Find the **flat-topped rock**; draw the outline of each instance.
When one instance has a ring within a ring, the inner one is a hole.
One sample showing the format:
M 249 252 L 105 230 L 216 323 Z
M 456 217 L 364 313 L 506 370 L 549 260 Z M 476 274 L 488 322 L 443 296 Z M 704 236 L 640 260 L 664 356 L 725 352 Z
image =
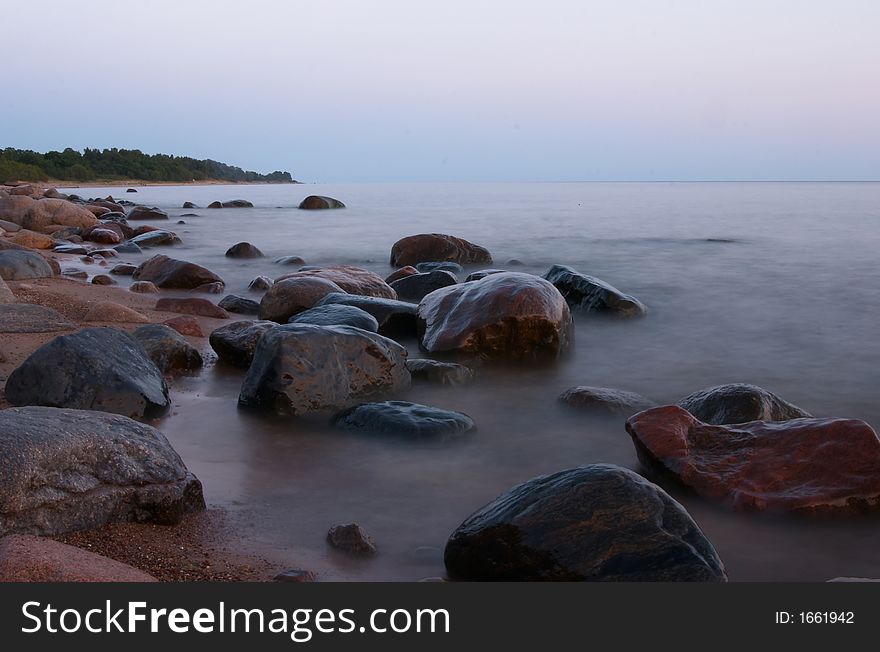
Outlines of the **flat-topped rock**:
M 400 267 L 410 265 L 414 266 L 420 263 L 450 261 L 463 265 L 472 264 L 492 264 L 492 258 L 490 252 L 485 248 L 458 237 L 444 234 L 431 233 L 414 235 L 403 238 L 394 244 L 391 251 L 390 262 L 391 266 Z

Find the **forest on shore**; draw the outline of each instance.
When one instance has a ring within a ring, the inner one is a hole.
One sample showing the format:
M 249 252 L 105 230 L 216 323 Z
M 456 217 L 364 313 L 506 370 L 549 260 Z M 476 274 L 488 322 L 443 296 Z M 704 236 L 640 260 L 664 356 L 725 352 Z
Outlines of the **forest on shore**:
M 187 182 L 200 181 L 293 183 L 294 179 L 288 171 L 275 171 L 268 174 L 262 174 L 209 159 L 200 160 L 188 157 L 163 154 L 146 154 L 138 150 L 112 148 L 100 150 L 87 148 L 80 152 L 71 148 L 43 153 L 12 148 L 5 148 L 0 151 L 0 183 L 23 181 L 40 182 L 58 180 L 72 182 L 83 182 L 103 180 L 122 180 L 162 182 Z

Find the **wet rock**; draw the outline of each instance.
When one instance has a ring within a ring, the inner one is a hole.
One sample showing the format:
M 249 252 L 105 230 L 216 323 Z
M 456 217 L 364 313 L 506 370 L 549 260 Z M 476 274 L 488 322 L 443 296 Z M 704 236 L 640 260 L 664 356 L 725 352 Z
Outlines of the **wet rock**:
M 9 291 L 0 309 L 0 333 L 38 333 L 73 330 L 77 326 L 56 310 L 38 305 L 30 304 L 20 304 L 14 303 L 15 296 Z M 0 280 L 4 288 L 6 283 Z
M 201 484 L 187 469 L 165 437 L 156 429 L 119 415 L 77 410 L 42 407 L 27 407 L 0 410 L 0 465 L 5 470 L 0 477 L 0 534 L 12 533 L 49 535 L 100 527 L 108 523 L 122 521 L 141 521 L 168 524 L 176 523 L 188 512 L 205 509 Z
M 224 292 L 225 288 L 225 284 L 222 282 L 213 282 L 200 285 L 190 291 L 191 293 L 214 294 L 220 294 Z
M 411 275 L 393 282 L 391 285 L 400 300 L 418 303 L 427 295 L 436 290 L 457 284 L 458 280 L 453 273 L 441 270 Z
M 660 488 L 629 470 L 611 465 L 593 464 L 539 477 L 514 487 L 470 516 L 452 533 L 445 550 L 445 562 L 448 573 L 455 579 L 501 581 L 726 581 L 725 570 L 713 547 L 684 509 Z
M 307 197 L 299 204 L 298 209 L 313 210 L 330 209 L 345 208 L 345 204 L 336 199 L 330 197 L 313 195 Z
M 557 287 L 573 310 L 602 313 L 623 318 L 641 317 L 647 313 L 647 309 L 644 304 L 637 299 L 621 292 L 612 286 L 597 278 L 581 274 L 572 268 L 561 265 L 554 265 L 543 277 Z
M 0 278 L 7 281 L 16 281 L 50 277 L 54 276 L 53 270 L 45 258 L 38 253 L 19 250 L 0 251 Z
M 249 283 L 248 290 L 258 292 L 268 290 L 274 284 L 273 280 L 266 276 L 258 276 Z
M 234 295 L 226 295 L 218 304 L 218 306 L 230 313 L 245 314 L 252 314 L 256 315 L 258 313 L 260 304 L 256 301 Z
M 275 264 L 285 265 L 294 265 L 298 266 L 305 265 L 305 260 L 298 256 L 287 256 L 274 260 Z
M 207 207 L 207 208 L 212 209 L 219 209 L 223 208 L 223 204 L 219 201 L 215 201 L 210 203 Z
M 378 321 L 380 334 L 391 337 L 413 336 L 416 334 L 417 306 L 413 304 L 397 300 L 362 296 L 336 292 L 327 295 L 317 303 L 316 307 L 325 305 L 338 304 L 353 306 L 359 308 L 372 315 Z
M 463 272 L 462 266 L 457 263 L 449 261 L 432 261 L 419 263 L 416 266 L 417 271 L 421 273 L 426 273 L 439 270 L 442 271 L 446 271 L 456 275 Z
M 720 425 L 742 423 L 752 421 L 782 421 L 812 416 L 809 413 L 756 385 L 738 383 L 721 385 L 698 391 L 680 400 L 677 404 L 705 423 Z
M 133 244 L 141 248 L 146 248 L 158 246 L 170 246 L 182 244 L 182 241 L 178 235 L 172 232 L 163 230 L 153 230 L 133 237 L 128 244 Z
M 187 201 L 183 203 L 182 208 L 185 209 L 197 209 L 200 207 L 198 206 L 192 202 L 188 201 Z
M 152 418 L 163 415 L 170 405 L 167 386 L 161 374 L 140 345 L 127 333 L 112 327 L 85 328 L 77 333 L 59 336 L 40 347 L 9 375 L 6 386 L 6 397 L 9 403 L 16 406 L 39 405 L 112 412 L 128 416 Z
M 142 263 L 133 275 L 134 280 L 143 280 L 152 281 L 158 287 L 168 289 L 192 289 L 205 284 L 217 282 L 223 283 L 222 279 L 214 273 L 199 265 L 185 261 L 173 259 L 160 254 L 152 257 Z
M 146 234 L 152 232 L 162 230 L 152 225 L 142 225 L 133 229 L 129 236 L 130 237 L 135 237 Z
M 452 261 L 463 265 L 470 264 L 492 264 L 492 257 L 487 249 L 457 237 L 443 234 L 420 234 L 406 237 L 398 241 L 393 245 L 390 258 L 390 265 L 398 267 L 428 262 Z
M 270 410 L 280 414 L 298 415 L 320 410 L 337 410 L 349 407 L 363 400 L 406 389 L 410 383 L 410 376 L 405 367 L 406 349 L 395 342 L 377 334 L 346 326 L 318 326 L 303 324 L 287 324 L 268 330 L 257 342 L 254 358 L 242 385 L 239 401 L 240 406 Z
M 98 219 L 89 211 L 81 206 L 66 200 L 47 198 L 36 200 L 24 196 L 4 198 L 0 195 L 0 218 L 14 222 L 24 228 L 32 231 L 43 232 L 48 227 L 54 225 L 69 227 L 87 228 L 98 224 Z
M 118 253 L 122 253 L 135 254 L 142 253 L 141 247 L 135 243 L 130 242 L 126 242 L 116 246 L 114 248 Z
M 256 247 L 252 244 L 247 242 L 240 242 L 230 247 L 226 252 L 224 256 L 235 258 L 252 258 L 263 257 L 264 254 Z
M 465 282 L 469 282 L 481 280 L 487 276 L 506 272 L 506 270 L 496 269 L 483 269 L 470 274 L 466 277 Z
M 118 256 L 118 252 L 113 249 L 97 249 L 92 251 L 89 255 L 94 258 L 113 258 Z
M 201 368 L 203 364 L 202 356 L 196 348 L 189 344 L 183 336 L 169 326 L 162 324 L 148 324 L 135 330 L 132 335 L 144 348 L 150 358 L 162 372 L 166 374 L 179 371 L 190 371 Z
M 136 189 L 132 188 L 128 188 L 126 191 L 126 193 L 137 193 L 138 191 Z
M 598 414 L 610 414 L 628 417 L 635 413 L 657 406 L 654 402 L 636 393 L 618 389 L 588 386 L 577 386 L 567 390 L 560 396 L 559 400 L 573 407 Z
M 166 297 L 158 300 L 155 309 L 158 311 L 169 312 L 215 318 L 216 319 L 227 319 L 231 316 L 223 309 L 206 299 L 196 298 L 176 298 Z
M 136 206 L 131 209 L 127 215 L 127 220 L 131 221 L 140 220 L 167 220 L 169 217 L 167 213 L 158 208 L 154 207 L 150 208 L 145 206 Z
M 91 306 L 83 318 L 85 322 L 109 322 L 132 323 L 146 323 L 150 320 L 140 313 L 132 309 L 110 301 L 99 302 Z
M 354 556 L 374 556 L 378 551 L 376 545 L 372 539 L 361 526 L 355 523 L 348 523 L 350 524 L 335 525 L 328 530 L 327 541 L 332 547 Z
M 163 324 L 172 328 L 181 334 L 186 336 L 202 338 L 204 335 L 199 323 L 194 317 L 181 315 L 164 321 Z
M 90 230 L 87 239 L 96 243 L 113 245 L 118 244 L 123 240 L 122 236 L 113 229 L 97 227 Z
M 295 569 L 291 569 L 278 574 L 272 580 L 277 582 L 298 583 L 308 583 L 317 581 L 314 573 L 307 570 Z
M 222 208 L 251 208 L 255 205 L 249 201 L 242 199 L 237 199 L 233 200 L 225 201 L 221 204 Z
M 159 289 L 151 282 L 147 281 L 135 281 L 129 288 L 130 291 L 136 293 L 159 293 Z
M 396 270 L 386 277 L 385 282 L 389 284 L 389 285 L 395 281 L 412 275 L 418 274 L 420 272 L 414 267 L 410 266 L 406 266 Z
M 214 330 L 210 335 L 209 342 L 221 361 L 237 367 L 248 368 L 252 362 L 257 343 L 264 333 L 270 329 L 279 326 L 275 321 L 244 320 L 231 323 Z
M 407 359 L 406 366 L 410 372 L 413 383 L 420 382 L 452 386 L 457 386 L 467 384 L 473 381 L 475 375 L 472 369 L 464 365 L 427 359 Z
M 298 323 L 327 326 L 340 325 L 350 326 L 373 332 L 378 332 L 378 321 L 371 315 L 358 307 L 339 304 L 328 304 L 328 305 L 313 307 L 290 318 L 288 323 Z
M 314 306 L 317 302 L 330 293 L 342 292 L 342 288 L 332 281 L 323 278 L 312 276 L 299 276 L 278 281 L 268 290 L 261 300 L 258 314 L 261 319 L 285 323 L 289 318 Z
M 131 276 L 136 271 L 137 267 L 136 265 L 125 263 L 121 263 L 116 265 L 110 269 L 110 274 L 114 275 L 125 276 Z
M 76 270 L 72 269 L 70 270 L 66 270 L 63 272 L 63 276 L 82 280 L 86 280 L 88 277 L 88 273 L 83 270 Z
M 756 421 L 725 426 L 704 423 L 679 406 L 664 406 L 639 413 L 628 420 L 626 426 L 643 464 L 688 486 L 704 497 L 730 503 L 737 509 L 810 512 L 861 511 L 880 507 L 880 443 L 874 430 L 862 420 L 836 418 L 822 419 L 805 418 L 774 422 Z
M 384 401 L 386 402 L 365 403 L 346 410 L 334 417 L 334 425 L 337 429 L 381 435 L 390 435 L 410 438 L 437 437 L 453 437 L 461 435 L 473 429 L 475 422 L 467 415 L 459 412 L 403 401 Z
M 285 275 L 276 279 L 276 283 L 289 278 L 316 277 L 331 281 L 341 288 L 345 292 L 358 295 L 394 299 L 398 298 L 395 292 L 381 277 L 374 273 L 358 267 L 347 265 L 336 265 L 332 266 L 302 269 L 294 273 Z
M 488 358 L 529 359 L 548 356 L 555 357 L 567 350 L 573 333 L 571 316 L 565 300 L 552 284 L 536 276 L 520 273 L 509 272 L 490 276 L 476 283 L 469 283 L 442 288 L 426 296 L 418 306 L 418 327 L 421 344 L 427 351 L 435 353 L 454 353 Z
M 53 251 L 56 253 L 74 255 L 86 255 L 89 251 L 84 247 L 77 244 L 59 244 L 54 247 Z
M 91 279 L 91 283 L 97 285 L 114 285 L 117 283 L 110 275 L 100 274 L 95 276 Z
M 52 249 L 55 245 L 55 241 L 51 236 L 24 229 L 19 229 L 8 241 L 26 248 L 33 249 L 47 250 Z

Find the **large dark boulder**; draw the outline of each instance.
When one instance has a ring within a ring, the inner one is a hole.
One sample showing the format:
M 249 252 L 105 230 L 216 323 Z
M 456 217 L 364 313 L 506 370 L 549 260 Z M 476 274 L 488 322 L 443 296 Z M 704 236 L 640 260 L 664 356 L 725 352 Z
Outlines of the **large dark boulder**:
M 485 248 L 454 236 L 433 233 L 409 236 L 397 241 L 393 246 L 391 251 L 390 262 L 392 266 L 399 267 L 427 262 L 452 261 L 463 265 L 468 264 L 492 264 L 492 258 L 490 252 Z
M 363 310 L 373 316 L 378 321 L 378 332 L 383 335 L 394 337 L 415 336 L 417 328 L 417 306 L 411 303 L 390 299 L 355 295 L 339 292 L 335 292 L 325 296 L 314 305 L 317 307 L 334 304 L 353 306 Z
M 474 380 L 474 371 L 466 366 L 457 363 L 443 362 L 430 359 L 416 359 L 407 359 L 406 365 L 411 375 L 413 383 L 420 382 L 443 385 L 456 386 L 467 384 Z
M 298 415 L 319 410 L 346 408 L 363 400 L 409 388 L 410 376 L 405 366 L 406 349 L 390 339 L 360 329 L 347 326 L 319 326 L 303 324 L 288 324 L 266 331 L 258 341 L 253 360 L 242 385 L 239 402 L 243 406 L 263 409 L 283 414 Z
M 458 280 L 455 275 L 450 272 L 442 270 L 436 270 L 405 277 L 394 281 L 391 285 L 399 299 L 416 303 L 420 302 L 425 296 L 438 289 L 457 284 Z
M 257 343 L 264 333 L 270 329 L 278 326 L 278 323 L 273 321 L 245 320 L 231 323 L 214 330 L 209 337 L 209 343 L 221 361 L 237 367 L 248 368 L 252 362 Z
M 340 287 L 342 291 L 352 294 L 359 295 L 393 299 L 397 298 L 395 291 L 378 275 L 365 269 L 349 265 L 334 265 L 323 267 L 307 267 L 293 273 L 284 275 L 276 279 L 276 283 L 290 278 L 317 277 L 333 282 Z
M 188 512 L 205 509 L 200 481 L 192 475 L 164 436 L 156 429 L 122 416 L 98 412 L 42 407 L 25 407 L 0 410 L 0 524 L 0 534 L 17 533 L 52 535 L 78 530 L 95 528 L 117 521 L 141 521 L 169 524 L 177 523 Z
M 326 295 L 344 291 L 337 284 L 329 280 L 315 276 L 300 276 L 276 281 L 262 297 L 258 313 L 260 319 L 275 321 L 279 323 L 285 323 L 293 316 L 314 306 Z
M 450 537 L 445 550 L 445 564 L 451 577 L 464 580 L 517 581 L 726 581 L 724 566 L 712 546 L 685 510 L 659 487 L 629 470 L 611 465 L 593 464 L 539 477 L 514 487 L 466 519 Z
M 474 428 L 474 421 L 467 415 L 459 412 L 403 401 L 386 401 L 358 405 L 340 413 L 334 417 L 334 424 L 336 428 L 347 431 L 412 438 L 435 437 L 453 437 L 466 433 Z
M 222 208 L 251 208 L 254 206 L 252 202 L 242 199 L 237 199 L 233 200 L 225 201 L 221 204 Z
M 647 309 L 643 303 L 634 297 L 625 294 L 600 279 L 582 274 L 571 268 L 561 265 L 554 265 L 543 277 L 557 287 L 573 310 L 601 313 L 623 318 L 639 317 L 646 314 Z
M 350 326 L 373 332 L 378 332 L 378 321 L 371 315 L 358 307 L 339 304 L 329 304 L 311 308 L 290 318 L 288 323 L 297 323 L 327 326 L 340 325 Z
M 136 220 L 168 220 L 168 214 L 164 211 L 155 207 L 151 208 L 144 206 L 134 206 L 127 215 L 127 220 L 131 221 Z
M 230 313 L 245 314 L 249 314 L 256 315 L 259 311 L 260 302 L 234 295 L 227 295 L 217 304 L 220 308 L 225 310 Z
M 10 374 L 5 389 L 7 402 L 17 406 L 35 405 L 111 412 L 138 418 L 151 418 L 163 415 L 170 406 L 167 386 L 161 373 L 140 344 L 125 332 L 111 327 L 86 328 L 76 333 L 57 337 L 41 346 Z
M 720 425 L 742 423 L 752 421 L 783 421 L 791 419 L 810 417 L 809 413 L 762 388 L 754 385 L 737 383 L 721 385 L 701 390 L 681 399 L 677 404 L 705 423 Z
M 157 287 L 167 289 L 193 289 L 206 284 L 217 283 L 224 283 L 218 275 L 203 267 L 194 263 L 170 258 L 160 254 L 154 256 L 143 262 L 133 274 L 133 279 L 153 282 Z
M 201 354 L 180 333 L 165 324 L 147 324 L 136 329 L 132 335 L 143 347 L 151 359 L 163 373 L 170 373 L 180 371 L 192 371 L 202 367 L 203 361 Z
M 452 353 L 485 358 L 530 359 L 540 357 L 556 357 L 566 351 L 573 335 L 571 314 L 565 300 L 552 284 L 534 275 L 509 272 L 487 277 L 479 282 L 456 285 L 437 290 L 426 296 L 418 306 L 418 327 L 421 344 L 427 351 L 435 353 Z
M 313 195 L 307 197 L 299 204 L 298 208 L 306 210 L 313 210 L 330 209 L 345 208 L 345 204 L 337 199 L 325 196 L 317 196 Z
M 11 249 L 0 251 L 0 278 L 7 281 L 15 281 L 42 278 L 48 278 L 54 276 L 52 268 L 45 258 L 39 254 L 31 251 Z
M 233 245 L 226 251 L 225 256 L 235 258 L 252 258 L 263 257 L 264 255 L 257 247 L 250 243 L 246 242 L 240 242 Z
M 654 402 L 636 393 L 618 389 L 588 386 L 576 386 L 565 391 L 559 398 L 563 403 L 587 412 L 599 414 L 610 414 L 627 417 L 633 414 L 657 406 Z

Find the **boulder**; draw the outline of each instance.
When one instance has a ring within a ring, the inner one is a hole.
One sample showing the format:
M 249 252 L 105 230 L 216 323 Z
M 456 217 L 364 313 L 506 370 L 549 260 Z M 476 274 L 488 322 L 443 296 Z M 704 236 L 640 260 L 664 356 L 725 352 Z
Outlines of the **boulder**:
M 0 533 L 50 535 L 100 527 L 111 522 L 139 521 L 176 524 L 188 512 L 204 509 L 205 505 L 200 482 L 192 475 L 164 436 L 156 429 L 119 415 L 87 411 L 46 407 L 26 407 L 0 410 L 0 466 L 4 471 L 0 478 Z
M 353 523 L 332 526 L 329 530 L 327 537 L 327 541 L 332 547 L 354 556 L 374 556 L 377 552 L 377 548 L 373 540 L 360 525 Z
M 423 298 L 435 290 L 457 284 L 458 280 L 455 275 L 447 271 L 436 270 L 430 272 L 411 275 L 395 281 L 391 284 L 392 289 L 396 292 L 399 299 L 416 303 L 420 302 Z
M 426 273 L 439 270 L 449 272 L 456 275 L 463 272 L 462 266 L 457 263 L 449 261 L 432 261 L 419 263 L 415 266 L 418 272 L 422 273 Z
M 0 278 L 9 281 L 16 281 L 50 277 L 55 276 L 52 268 L 45 258 L 38 253 L 20 250 L 6 250 L 0 252 Z
M 336 428 L 347 431 L 412 438 L 439 437 L 456 437 L 474 429 L 474 422 L 467 414 L 404 401 L 386 401 L 382 402 L 360 404 L 336 415 L 333 422 Z
M 231 316 L 223 309 L 206 299 L 196 298 L 176 298 L 166 297 L 158 300 L 154 310 L 165 312 L 172 312 L 190 315 L 194 315 L 219 319 L 227 319 Z
M 257 343 L 264 333 L 270 329 L 279 326 L 275 321 L 242 320 L 231 323 L 214 330 L 209 337 L 209 343 L 221 361 L 237 367 L 248 368 L 252 362 Z
M 201 368 L 203 364 L 202 356 L 196 348 L 189 344 L 183 336 L 169 326 L 162 324 L 148 324 L 135 330 L 132 335 L 143 347 L 150 358 L 161 371 L 166 374 L 179 371 L 189 371 Z
M 680 400 L 677 404 L 705 423 L 718 425 L 742 423 L 752 421 L 782 421 L 799 418 L 812 417 L 809 413 L 762 388 L 754 385 L 737 383 L 721 385 L 698 391 Z
M 204 334 L 201 329 L 199 322 L 194 317 L 182 315 L 177 317 L 171 318 L 166 320 L 162 323 L 172 328 L 181 334 L 186 336 L 202 338 Z
M 152 282 L 148 281 L 135 281 L 129 288 L 130 291 L 136 293 L 148 293 L 159 294 L 159 289 Z
M 259 302 L 234 295 L 226 295 L 218 304 L 218 306 L 230 313 L 247 314 L 257 314 L 259 310 Z
M 15 406 L 38 405 L 110 412 L 135 417 L 153 418 L 164 414 L 170 406 L 167 386 L 161 374 L 139 343 L 123 331 L 107 327 L 85 328 L 76 333 L 56 337 L 40 347 L 9 375 L 6 386 L 6 400 Z
M 102 227 L 96 227 L 89 230 L 88 234 L 86 237 L 89 241 L 101 244 L 115 245 L 120 243 L 124 238 L 114 229 Z
M 182 208 L 185 209 L 196 209 L 200 207 L 198 206 L 192 202 L 188 201 L 187 201 L 183 203 Z
M 452 353 L 487 358 L 532 359 L 538 357 L 556 357 L 566 351 L 573 336 L 572 319 L 565 300 L 552 284 L 536 276 L 520 273 L 509 272 L 490 276 L 476 283 L 468 283 L 442 288 L 426 296 L 418 306 L 418 327 L 421 344 L 427 351 L 435 353 Z
M 137 220 L 166 220 L 170 218 L 165 211 L 155 207 L 150 208 L 145 206 L 136 206 L 131 209 L 127 215 L 127 219 L 130 221 Z
M 385 282 L 390 285 L 395 281 L 406 277 L 420 273 L 414 266 L 406 266 L 398 269 L 385 278 Z
M 296 272 L 282 276 L 276 279 L 276 283 L 290 278 L 311 277 L 317 277 L 333 282 L 345 292 L 358 295 L 394 299 L 398 298 L 395 292 L 381 277 L 374 273 L 358 267 L 347 265 L 336 265 L 332 266 L 303 269 Z
M 91 283 L 97 285 L 115 285 L 116 281 L 110 276 L 105 274 L 99 274 L 92 277 Z
M 154 230 L 132 237 L 128 244 L 133 244 L 141 248 L 159 246 L 171 246 L 181 244 L 182 240 L 178 235 L 172 232 L 163 230 Z
M 223 208 L 223 204 L 219 201 L 215 201 L 210 203 L 207 207 L 207 208 L 212 209 L 219 209 Z
M 490 252 L 483 247 L 454 236 L 433 233 L 409 236 L 397 241 L 393 246 L 391 251 L 390 262 L 392 266 L 399 267 L 427 262 L 452 261 L 463 265 L 470 264 L 492 264 L 492 258 Z
M 101 217 L 105 214 L 111 212 L 109 208 L 104 207 L 93 204 L 87 204 L 83 207 L 97 217 Z
M 224 292 L 225 288 L 225 284 L 222 282 L 213 282 L 200 285 L 189 291 L 192 293 L 199 293 L 220 294 Z
M 298 323 L 327 326 L 340 325 L 350 326 L 373 332 L 378 332 L 378 321 L 371 315 L 358 307 L 339 304 L 329 304 L 311 308 L 291 317 L 287 323 Z
M 87 228 L 99 224 L 98 220 L 91 212 L 79 205 L 65 200 L 48 198 L 34 201 L 25 213 L 19 223 L 24 228 L 36 231 L 42 231 L 50 225 L 59 225 L 65 227 Z
M 53 249 L 55 245 L 55 241 L 51 236 L 21 228 L 19 231 L 15 232 L 9 240 L 13 243 L 27 248 L 34 249 L 48 250 Z
M 467 384 L 473 381 L 475 375 L 472 369 L 464 365 L 427 359 L 408 359 L 405 365 L 410 372 L 413 383 L 420 382 L 443 385 L 456 386 Z
M 125 263 L 121 263 L 116 265 L 110 269 L 110 274 L 120 276 L 131 276 L 136 271 L 137 267 L 136 265 Z
M 273 280 L 266 276 L 260 276 L 255 277 L 249 284 L 247 288 L 251 291 L 255 291 L 256 292 L 268 290 L 274 284 Z
M 8 233 L 13 233 L 18 231 L 22 228 L 20 225 L 0 218 L 0 230 L 4 231 Z
M 337 284 L 329 280 L 315 276 L 298 276 L 275 282 L 273 286 L 264 294 L 260 303 L 259 315 L 260 319 L 284 323 L 291 317 L 312 307 L 326 295 L 344 291 Z
M 126 242 L 121 244 L 114 247 L 114 248 L 118 253 L 137 254 L 142 253 L 142 249 L 137 243 L 131 242 Z
M 833 418 L 823 419 L 804 418 L 773 422 L 755 421 L 730 425 L 705 424 L 680 406 L 664 406 L 641 412 L 628 420 L 626 426 L 643 464 L 686 485 L 704 497 L 729 503 L 741 510 L 796 511 L 802 512 L 863 511 L 880 507 L 880 441 L 872 428 L 861 420 Z
M 92 305 L 82 319 L 87 322 L 109 322 L 132 323 L 148 323 L 149 319 L 142 314 L 128 307 L 109 301 L 103 301 Z
M 279 258 L 274 261 L 276 264 L 285 265 L 293 265 L 300 266 L 305 265 L 305 260 L 298 256 L 294 256 L 292 255 Z
M 725 569 L 715 550 L 682 506 L 657 486 L 629 470 L 612 465 L 593 464 L 539 477 L 514 487 L 467 518 L 454 532 L 447 543 L 444 558 L 449 576 L 461 580 L 518 581 L 726 581 Z
M 53 251 L 60 254 L 79 255 L 85 255 L 89 252 L 85 247 L 77 244 L 59 244 L 54 247 Z
M 158 287 L 168 289 L 193 289 L 205 284 L 217 282 L 223 283 L 222 279 L 214 273 L 199 265 L 190 262 L 174 259 L 160 254 L 154 256 L 143 262 L 133 274 L 133 279 L 152 281 Z
M 313 210 L 330 209 L 345 208 L 345 204 L 336 199 L 330 197 L 313 195 L 307 197 L 299 204 L 298 209 Z
M 222 202 L 221 207 L 224 208 L 251 208 L 255 205 L 249 201 L 242 199 L 231 200 Z
M 378 332 L 383 335 L 397 337 L 416 335 L 417 305 L 397 300 L 355 295 L 339 292 L 335 292 L 325 296 L 317 303 L 316 307 L 335 304 L 354 306 L 372 315 L 378 322 Z
M 8 291 L 0 309 L 0 333 L 38 333 L 73 330 L 76 326 L 63 315 L 53 309 L 39 305 L 14 303 L 15 297 L 0 278 L 0 289 L 4 288 Z
M 318 326 L 303 324 L 287 324 L 268 330 L 257 342 L 254 358 L 242 385 L 239 401 L 240 406 L 258 408 L 283 414 L 298 415 L 320 410 L 337 410 L 349 407 L 365 399 L 403 390 L 409 387 L 411 377 L 405 367 L 406 349 L 390 339 L 360 329 L 347 326 Z
M 126 191 L 126 193 L 137 193 L 138 191 L 136 189 L 132 188 L 128 188 Z
M 576 386 L 565 391 L 559 398 L 563 403 L 582 410 L 599 414 L 610 414 L 627 417 L 638 412 L 657 406 L 654 402 L 636 393 L 618 389 L 588 386 Z
M 263 257 L 264 255 L 257 247 L 250 243 L 246 242 L 240 242 L 234 245 L 233 245 L 226 251 L 225 256 L 233 258 L 252 258 Z
M 23 195 L 30 196 L 38 194 L 38 190 L 37 187 L 30 184 L 21 184 L 10 188 L 6 191 L 11 195 Z
M 644 304 L 634 297 L 624 294 L 612 286 L 597 278 L 581 274 L 572 268 L 561 265 L 553 265 L 543 278 L 552 283 L 563 295 L 571 308 L 578 311 L 602 313 L 622 318 L 643 317 L 648 311 Z

